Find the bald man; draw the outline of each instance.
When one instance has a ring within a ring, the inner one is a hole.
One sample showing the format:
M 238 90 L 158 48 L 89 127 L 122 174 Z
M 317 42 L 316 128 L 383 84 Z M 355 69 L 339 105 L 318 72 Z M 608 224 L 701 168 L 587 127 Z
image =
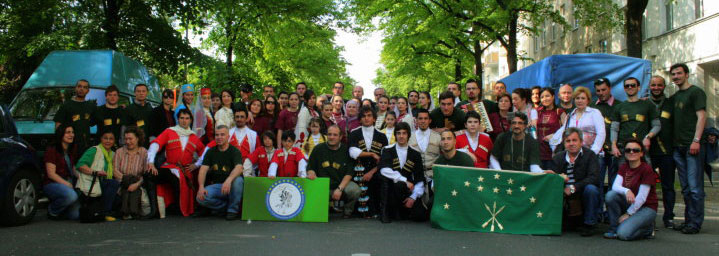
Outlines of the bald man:
M 560 87 L 559 92 L 560 106 L 565 112 L 566 113 L 571 113 L 574 109 L 575 108 L 572 101 L 572 95 L 573 89 L 571 85 L 572 84 L 565 84 Z

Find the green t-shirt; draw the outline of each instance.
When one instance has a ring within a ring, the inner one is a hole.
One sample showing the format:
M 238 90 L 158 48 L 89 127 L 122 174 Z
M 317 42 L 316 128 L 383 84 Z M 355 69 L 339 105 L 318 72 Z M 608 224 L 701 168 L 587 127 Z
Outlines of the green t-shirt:
M 654 119 L 659 117 L 658 113 L 654 105 L 646 101 L 640 100 L 635 102 L 623 102 L 620 104 L 616 105 L 611 120 L 614 121 L 620 122 L 619 135 L 618 133 L 617 143 L 623 145 L 624 141 L 630 138 L 636 138 L 642 140 L 647 135 L 651 128 L 651 121 Z
M 150 119 L 151 114 L 153 109 L 150 103 L 146 102 L 144 106 L 139 105 L 134 103 L 127 107 L 128 118 L 127 119 L 127 125 L 135 125 L 139 128 L 144 132 L 145 138 L 148 138 L 149 134 L 149 130 L 148 130 Z M 149 145 L 147 141 L 145 146 Z
M 657 102 L 651 99 L 646 100 L 654 105 L 659 113 L 659 116 L 661 124 L 661 129 L 658 135 L 653 138 L 652 137 L 651 146 L 649 150 L 650 155 L 667 155 L 673 152 L 672 148 L 674 143 L 673 138 L 673 125 L 672 120 L 673 98 L 665 98 L 663 101 Z
M 500 163 L 503 170 L 530 171 L 529 165 L 540 165 L 539 147 L 538 143 L 535 139 L 528 135 L 525 135 L 523 140 L 516 141 L 512 137 L 512 132 L 508 131 L 499 135 L 496 140 L 492 149 L 492 154 Z
M 430 128 L 448 128 L 453 131 L 457 131 L 465 129 L 464 123 L 465 125 L 465 115 L 463 111 L 457 107 L 455 107 L 451 116 L 445 117 L 440 108 L 434 109 L 430 114 L 431 121 Z
M 319 144 L 312 150 L 307 167 L 307 171 L 314 171 L 317 177 L 326 177 L 330 179 L 330 191 L 336 189 L 346 175 L 353 176 L 353 171 L 354 161 L 350 158 L 348 146 L 345 144 L 341 144 L 337 150 L 331 150 L 326 143 Z
M 96 101 L 87 101 L 79 102 L 72 100 L 66 100 L 62 106 L 59 109 L 54 117 L 53 121 L 62 124 L 69 124 L 73 127 L 75 136 L 75 142 L 81 150 L 90 145 L 90 127 L 95 124 L 95 119 Z
M 622 103 L 620 100 L 614 99 L 613 105 L 610 106 L 607 102 L 599 102 L 598 104 L 594 103 L 590 106 L 597 109 L 601 111 L 601 113 L 604 118 L 605 128 L 605 133 L 608 137 L 611 132 L 611 118 L 614 112 L 614 108 L 618 105 Z M 605 152 L 611 152 L 611 138 L 606 138 L 604 144 L 604 148 Z
M 675 146 L 690 146 L 693 140 L 695 134 L 698 117 L 695 113 L 700 110 L 706 109 L 706 94 L 702 89 L 693 85 L 687 89 L 677 91 L 672 97 L 674 105 L 673 113 L 674 127 L 674 138 Z
M 208 166 L 209 169 L 206 175 L 205 184 L 206 185 L 223 183 L 229 176 L 235 166 L 243 164 L 241 152 L 233 146 L 229 146 L 227 150 L 223 151 L 219 151 L 219 146 L 214 146 L 205 153 L 202 164 L 204 166 Z
M 474 167 L 474 162 L 471 157 L 467 154 L 463 152 L 457 151 L 454 157 L 450 159 L 445 158 L 444 154 L 440 154 L 438 158 L 435 160 L 434 164 L 441 165 L 459 166 L 470 167 Z
M 113 108 L 115 109 L 109 108 L 105 105 L 97 107 L 96 114 L 97 133 L 98 141 L 101 135 L 101 132 L 107 129 L 111 130 L 115 137 L 116 145 L 120 145 L 121 131 L 122 126 L 127 124 L 127 110 L 121 107 Z

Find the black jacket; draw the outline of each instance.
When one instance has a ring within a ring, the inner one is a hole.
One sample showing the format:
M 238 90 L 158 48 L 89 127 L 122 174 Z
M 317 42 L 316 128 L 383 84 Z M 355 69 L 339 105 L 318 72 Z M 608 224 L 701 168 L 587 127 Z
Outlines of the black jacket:
M 367 152 L 366 146 L 362 131 L 362 126 L 356 128 L 349 133 L 348 140 L 349 147 L 356 147 L 360 149 L 364 152 Z M 380 156 L 383 148 L 388 145 L 387 136 L 375 129 L 373 135 L 371 149 L 369 152 L 375 153 Z M 373 168 L 377 166 L 377 162 L 371 157 L 365 157 L 363 158 L 359 158 L 357 159 L 362 165 L 365 169 L 365 171 L 369 171 Z
M 592 184 L 599 186 L 600 181 L 599 178 L 599 164 L 597 155 L 590 149 L 583 146 L 580 154 L 575 161 L 574 170 L 574 178 L 575 182 L 574 184 L 577 192 L 581 193 L 586 185 Z M 560 151 L 553 156 L 553 161 L 556 167 L 554 171 L 558 174 L 566 174 L 567 166 L 566 155 L 566 151 Z
M 156 137 L 160 134 L 166 129 L 170 127 L 175 125 L 174 116 L 174 112 L 170 111 L 173 116 L 172 122 L 168 123 L 165 115 L 165 111 L 162 104 L 154 108 L 150 114 L 150 119 L 148 126 L 148 133 L 147 138 L 152 137 Z
M 411 183 L 416 184 L 419 182 L 425 182 L 425 176 L 424 178 L 425 168 L 420 153 L 411 147 L 408 146 L 406 160 L 404 165 L 401 169 L 399 159 L 396 148 L 396 144 L 389 147 L 385 147 L 382 152 L 381 159 L 378 166 L 378 171 L 385 167 L 397 171 Z

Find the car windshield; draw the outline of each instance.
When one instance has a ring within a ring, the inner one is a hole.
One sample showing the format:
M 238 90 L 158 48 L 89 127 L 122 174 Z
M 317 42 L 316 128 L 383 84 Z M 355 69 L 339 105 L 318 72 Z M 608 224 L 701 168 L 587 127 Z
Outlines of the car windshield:
M 13 102 L 10 111 L 15 120 L 36 120 L 41 121 L 52 120 L 60 107 L 65 100 L 70 100 L 74 92 L 74 88 L 70 87 L 64 88 L 49 88 L 26 90 L 21 91 Z M 91 88 L 85 100 L 96 101 L 99 106 L 105 103 L 104 90 Z M 119 104 L 128 104 L 129 99 L 121 95 Z

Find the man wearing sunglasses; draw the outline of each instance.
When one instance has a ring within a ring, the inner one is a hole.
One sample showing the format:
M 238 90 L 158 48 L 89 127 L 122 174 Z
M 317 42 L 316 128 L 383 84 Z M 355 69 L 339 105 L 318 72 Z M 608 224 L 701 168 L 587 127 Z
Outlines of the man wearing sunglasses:
M 624 89 L 627 95 L 627 101 L 617 105 L 614 110 L 611 120 L 612 121 L 610 138 L 612 142 L 612 153 L 619 166 L 624 160 L 619 148 L 623 148 L 624 142 L 630 138 L 641 139 L 645 148 L 650 148 L 652 139 L 658 134 L 661 129 L 661 124 L 659 119 L 659 115 L 654 105 L 646 101 L 639 100 L 638 92 L 640 88 L 640 82 L 637 78 L 629 77 L 624 82 Z
M 528 123 L 528 118 L 525 113 L 516 112 L 511 122 L 511 131 L 505 132 L 498 136 L 491 151 L 490 162 L 490 168 L 499 170 L 530 171 L 534 173 L 543 173 L 544 171 L 540 168 L 539 149 L 539 143 L 532 137 L 527 135 L 526 130 Z

